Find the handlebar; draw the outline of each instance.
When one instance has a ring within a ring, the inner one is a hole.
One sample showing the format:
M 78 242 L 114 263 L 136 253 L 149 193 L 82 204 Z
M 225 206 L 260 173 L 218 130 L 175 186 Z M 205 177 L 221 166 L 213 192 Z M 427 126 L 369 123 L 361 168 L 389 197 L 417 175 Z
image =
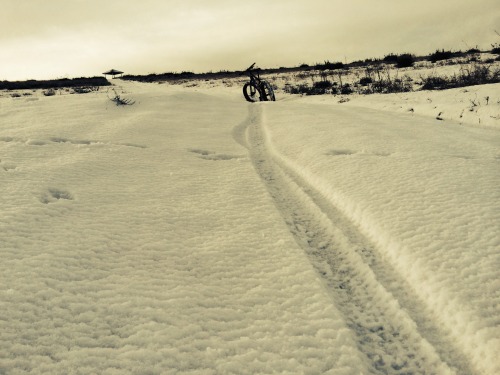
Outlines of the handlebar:
M 246 69 L 246 71 L 248 71 L 252 70 L 256 63 L 254 62 L 251 66 Z

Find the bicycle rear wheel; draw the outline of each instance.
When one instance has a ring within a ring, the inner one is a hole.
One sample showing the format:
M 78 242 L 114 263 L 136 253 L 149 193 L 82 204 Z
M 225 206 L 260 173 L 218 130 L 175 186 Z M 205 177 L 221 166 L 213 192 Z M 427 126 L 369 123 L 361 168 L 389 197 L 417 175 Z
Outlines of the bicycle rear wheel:
M 261 88 L 262 92 L 262 100 L 267 101 L 275 101 L 275 96 L 274 91 L 272 87 L 267 81 L 263 81 L 262 84 Z
M 244 84 L 243 89 L 243 93 L 246 100 L 250 102 L 256 102 L 260 100 L 260 95 L 261 97 L 258 87 L 252 82 L 248 82 Z

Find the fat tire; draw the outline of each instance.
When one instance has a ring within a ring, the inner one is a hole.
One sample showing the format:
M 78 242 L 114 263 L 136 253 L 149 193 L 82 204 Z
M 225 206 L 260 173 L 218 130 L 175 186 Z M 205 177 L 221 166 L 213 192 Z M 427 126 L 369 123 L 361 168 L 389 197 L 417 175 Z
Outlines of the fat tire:
M 260 100 L 269 101 L 275 101 L 275 96 L 274 91 L 272 87 L 267 81 L 263 81 L 262 84 L 262 99 Z
M 243 89 L 243 94 L 245 98 L 248 102 L 256 102 L 260 100 L 261 95 L 260 91 L 256 85 L 251 82 L 248 82 L 244 84 Z

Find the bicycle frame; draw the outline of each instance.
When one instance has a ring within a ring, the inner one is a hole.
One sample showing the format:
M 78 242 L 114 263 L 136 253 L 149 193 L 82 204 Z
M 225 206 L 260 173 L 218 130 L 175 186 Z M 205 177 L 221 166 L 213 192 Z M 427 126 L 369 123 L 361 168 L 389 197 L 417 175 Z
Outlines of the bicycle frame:
M 250 82 L 258 84 L 260 86 L 261 81 L 260 77 L 258 73 L 257 74 L 253 73 L 256 72 L 258 68 L 256 69 L 254 69 L 254 67 L 256 63 L 253 63 L 250 67 L 246 69 L 246 73 L 249 77 L 250 78 Z
M 270 85 L 265 81 L 261 79 L 257 69 L 254 68 L 256 63 L 254 63 L 244 71 L 249 76 L 250 80 L 244 87 L 244 95 L 248 101 L 255 101 L 249 98 L 251 97 L 253 98 L 257 91 L 259 95 L 259 101 L 275 100 L 273 91 Z M 251 91 L 249 93 L 245 91 L 247 88 Z

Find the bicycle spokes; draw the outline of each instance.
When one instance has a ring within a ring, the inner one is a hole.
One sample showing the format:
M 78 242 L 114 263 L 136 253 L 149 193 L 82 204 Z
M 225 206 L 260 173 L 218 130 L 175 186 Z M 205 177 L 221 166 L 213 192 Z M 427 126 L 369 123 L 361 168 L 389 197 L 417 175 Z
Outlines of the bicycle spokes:
M 254 68 L 255 62 L 245 71 L 251 80 L 243 85 L 243 93 L 246 100 L 250 102 L 263 101 L 275 101 L 275 96 L 274 91 L 272 87 L 267 81 L 260 79 L 259 74 L 254 72 L 256 69 Z

